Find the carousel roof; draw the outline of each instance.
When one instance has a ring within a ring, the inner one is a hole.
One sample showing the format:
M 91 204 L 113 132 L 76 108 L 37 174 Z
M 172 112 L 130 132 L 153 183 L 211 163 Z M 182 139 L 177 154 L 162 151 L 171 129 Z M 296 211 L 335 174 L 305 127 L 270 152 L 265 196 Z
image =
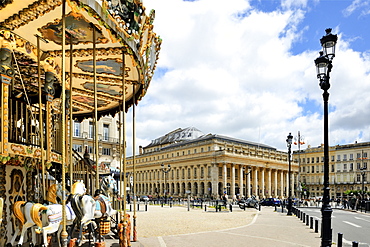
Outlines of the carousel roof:
M 65 31 L 66 35 L 65 54 L 66 88 L 72 90 L 72 106 L 74 118 L 91 117 L 94 112 L 94 79 L 96 83 L 97 91 L 98 116 L 113 114 L 119 111 L 122 103 L 122 92 L 125 92 L 126 110 L 145 95 L 154 72 L 162 40 L 153 31 L 154 9 L 149 15 L 145 15 L 145 8 L 140 0 L 125 0 L 121 1 L 109 0 L 71 0 L 66 2 L 65 15 Z M 28 93 L 31 99 L 38 97 L 37 48 L 40 48 L 40 64 L 42 76 L 47 72 L 55 76 L 52 83 L 53 89 L 48 91 L 49 83 L 45 75 L 40 79 L 45 92 L 55 93 L 53 105 L 60 106 L 62 59 L 63 55 L 62 46 L 62 1 L 54 0 L 9 0 L 0 2 L 0 48 L 8 48 L 13 51 L 15 63 L 14 90 L 20 93 Z M 95 52 L 95 68 L 96 74 L 94 75 L 93 56 Z M 95 31 L 95 49 L 92 41 Z

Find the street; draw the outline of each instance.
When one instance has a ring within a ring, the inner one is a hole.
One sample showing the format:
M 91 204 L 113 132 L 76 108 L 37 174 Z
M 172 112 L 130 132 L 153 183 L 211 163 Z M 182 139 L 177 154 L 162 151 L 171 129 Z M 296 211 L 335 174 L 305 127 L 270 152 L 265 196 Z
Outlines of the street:
M 355 241 L 359 242 L 359 247 L 370 247 L 370 235 L 369 237 L 370 229 L 370 214 L 345 210 L 335 209 L 334 207 L 332 217 L 332 226 L 333 232 L 332 239 L 334 243 L 338 243 L 338 233 L 343 233 L 343 246 L 352 246 L 352 242 Z M 301 207 L 300 210 L 305 213 L 314 218 L 314 220 L 317 219 L 321 222 L 321 212 L 319 207 L 317 208 L 309 207 L 307 208 Z

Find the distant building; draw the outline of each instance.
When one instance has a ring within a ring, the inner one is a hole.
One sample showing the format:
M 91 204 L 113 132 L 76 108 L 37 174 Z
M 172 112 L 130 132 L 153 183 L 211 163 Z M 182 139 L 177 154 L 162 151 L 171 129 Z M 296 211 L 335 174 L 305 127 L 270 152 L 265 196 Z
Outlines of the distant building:
M 233 198 L 256 195 L 260 198 L 269 197 L 287 198 L 288 193 L 287 189 L 288 179 L 288 154 L 270 146 L 216 134 L 204 134 L 199 130 L 193 127 L 182 129 L 177 129 L 153 140 L 149 145 L 139 148 L 140 152 L 135 157 L 135 173 L 136 195 L 185 197 L 189 194 L 194 197 L 218 198 L 223 195 L 227 195 L 229 199 Z M 298 165 L 292 163 L 292 174 L 291 178 L 292 188 L 292 194 L 295 194 L 298 171 Z M 133 168 L 133 156 L 127 158 L 127 170 L 132 176 Z M 165 173 L 162 168 L 162 163 L 164 169 L 168 170 L 170 165 L 169 173 Z
M 109 116 L 102 117 L 98 122 L 98 134 L 99 156 L 98 163 L 100 166 L 100 172 L 104 173 L 108 173 L 115 170 L 120 167 L 119 162 L 119 147 L 117 119 L 114 117 Z M 95 138 L 93 121 L 90 119 L 86 119 L 81 122 L 77 121 L 74 121 L 73 132 L 73 148 L 82 158 L 86 150 L 90 154 L 90 158 L 95 161 Z
M 339 145 L 329 147 L 329 172 L 330 194 L 330 198 L 342 198 L 347 190 L 360 190 L 369 191 L 368 182 L 368 176 L 369 172 L 368 165 L 368 155 L 370 152 L 370 142 L 358 143 L 357 142 L 353 144 Z M 297 162 L 300 157 L 300 175 L 303 188 L 304 196 L 309 197 L 322 197 L 323 193 L 324 160 L 324 159 L 324 145 L 316 147 L 309 146 L 307 149 L 293 152 L 293 159 Z

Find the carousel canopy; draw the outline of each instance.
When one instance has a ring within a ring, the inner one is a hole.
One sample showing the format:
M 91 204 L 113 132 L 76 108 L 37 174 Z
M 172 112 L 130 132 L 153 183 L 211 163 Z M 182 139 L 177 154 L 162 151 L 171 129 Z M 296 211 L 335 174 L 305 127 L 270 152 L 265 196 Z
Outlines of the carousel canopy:
M 64 47 L 65 55 L 66 89 L 71 90 L 73 117 L 79 119 L 92 116 L 94 112 L 94 90 L 96 81 L 97 94 L 98 116 L 113 114 L 119 111 L 123 100 L 122 92 L 125 92 L 126 110 L 145 95 L 154 72 L 161 44 L 161 40 L 153 31 L 154 9 L 146 16 L 144 6 L 140 0 L 86 0 L 74 1 L 70 0 L 65 3 L 65 26 L 66 42 Z M 40 52 L 41 81 L 44 94 L 52 98 L 55 108 L 60 108 L 60 101 L 63 58 L 62 33 L 62 10 L 63 2 L 55 0 L 9 0 L 0 2 L 0 48 L 9 49 L 14 54 L 13 62 L 14 66 L 13 95 L 27 94 L 30 99 L 36 101 L 38 96 L 38 72 L 37 61 L 38 47 Z M 67 101 L 69 96 L 66 91 Z

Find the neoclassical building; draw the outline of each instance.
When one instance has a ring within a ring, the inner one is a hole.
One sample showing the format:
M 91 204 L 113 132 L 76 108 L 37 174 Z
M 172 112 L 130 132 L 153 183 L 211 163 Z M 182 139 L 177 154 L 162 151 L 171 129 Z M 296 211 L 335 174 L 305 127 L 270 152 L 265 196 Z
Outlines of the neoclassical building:
M 148 145 L 144 147 L 139 147 L 139 154 L 126 159 L 128 172 L 134 177 L 133 182 L 136 188 L 136 195 L 168 196 L 179 197 L 184 197 L 188 194 L 194 197 L 217 198 L 226 193 L 229 199 L 246 196 L 255 195 L 260 198 L 273 197 L 286 198 L 288 194 L 288 154 L 277 150 L 273 147 L 266 145 L 215 134 L 204 134 L 196 128 L 191 127 L 183 129 L 179 128 L 154 140 Z M 292 161 L 291 166 L 292 171 L 291 176 L 292 192 L 294 196 L 297 181 L 298 165 Z M 131 173 L 135 165 L 135 176 Z
M 368 179 L 369 169 L 367 165 L 368 161 L 368 155 L 370 152 L 370 142 L 366 142 L 358 143 L 356 142 L 351 144 L 339 145 L 329 147 L 329 173 L 330 195 L 331 198 L 342 198 L 347 190 L 363 190 L 367 193 L 369 191 L 368 184 Z M 324 145 L 319 145 L 321 146 L 313 147 L 309 146 L 307 149 L 293 152 L 294 160 L 300 164 L 300 175 L 301 181 L 306 189 L 306 196 L 311 197 L 322 197 L 323 193 L 323 175 L 324 167 Z

